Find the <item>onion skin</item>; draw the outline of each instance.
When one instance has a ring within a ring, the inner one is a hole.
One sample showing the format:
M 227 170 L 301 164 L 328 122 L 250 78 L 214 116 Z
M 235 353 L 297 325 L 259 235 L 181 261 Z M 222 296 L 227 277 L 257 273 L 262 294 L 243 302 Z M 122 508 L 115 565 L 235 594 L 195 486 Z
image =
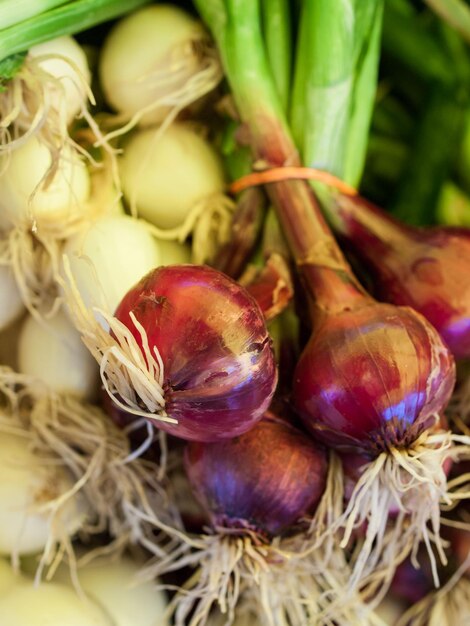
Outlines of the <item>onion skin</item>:
M 362 198 L 338 195 L 334 198 L 331 208 L 331 221 L 333 226 L 352 248 L 373 275 L 378 299 L 396 304 L 409 306 L 420 312 L 439 332 L 457 359 L 470 357 L 470 229 L 445 227 L 427 229 L 405 226 Z
M 325 489 L 327 469 L 327 459 L 325 451 L 301 431 L 286 421 L 276 417 L 271 413 L 266 413 L 265 417 L 250 431 L 239 437 L 215 444 L 190 443 L 185 450 L 185 465 L 190 482 L 197 497 L 205 509 L 210 512 L 212 524 L 216 527 L 248 529 L 271 535 L 277 535 L 294 524 L 301 518 L 314 511 Z
M 132 311 L 146 332 L 150 348 L 157 347 L 163 361 L 165 410 L 167 415 L 178 420 L 177 424 L 157 422 L 158 427 L 180 438 L 199 441 L 214 441 L 236 436 L 250 429 L 262 416 L 269 404 L 277 383 L 277 374 L 271 339 L 267 331 L 263 315 L 256 302 L 244 288 L 217 270 L 205 266 L 179 265 L 158 268 L 148 274 L 125 295 L 114 315 L 130 329 L 141 348 L 142 341 L 128 314 Z
M 293 391 L 297 408 L 307 428 L 322 440 L 333 446 L 352 446 L 376 453 L 386 449 L 391 445 L 397 447 L 408 447 L 420 434 L 434 423 L 435 417 L 448 402 L 455 382 L 455 366 L 452 356 L 442 343 L 436 330 L 420 315 L 409 308 L 377 303 L 371 300 L 370 305 L 343 310 L 335 315 L 325 314 L 317 317 L 315 329 L 296 367 Z
M 433 587 L 432 575 L 427 560 L 419 553 L 418 558 L 422 566 L 418 569 L 413 566 L 410 559 L 407 559 L 398 565 L 391 583 L 391 589 L 392 593 L 397 599 L 404 600 L 411 605 L 417 603 L 431 591 Z

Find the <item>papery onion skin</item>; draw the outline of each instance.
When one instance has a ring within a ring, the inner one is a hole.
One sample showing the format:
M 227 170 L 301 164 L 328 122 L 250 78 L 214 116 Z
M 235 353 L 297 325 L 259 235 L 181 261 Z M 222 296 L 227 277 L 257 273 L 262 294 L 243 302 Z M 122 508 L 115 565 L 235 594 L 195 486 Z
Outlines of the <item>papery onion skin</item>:
M 334 227 L 347 241 L 354 251 L 367 265 L 367 270 L 374 276 L 374 286 L 378 298 L 395 304 L 409 306 L 420 312 L 439 332 L 457 359 L 470 357 L 470 229 L 446 227 L 424 229 L 407 226 L 398 222 L 377 207 L 358 197 L 336 196 L 332 206 L 331 220 Z
M 179 265 L 158 268 L 147 275 L 127 293 L 116 310 L 115 316 L 130 329 L 140 347 L 141 339 L 128 314 L 132 311 L 146 332 L 150 348 L 157 347 L 163 361 L 165 410 L 167 415 L 178 420 L 177 424 L 157 422 L 157 426 L 180 438 L 199 441 L 214 441 L 238 435 L 250 429 L 262 416 L 269 404 L 277 383 L 277 373 L 272 345 L 261 310 L 245 289 L 220 272 L 205 266 Z
M 197 497 L 203 506 L 210 513 L 213 527 L 248 529 L 269 535 L 277 535 L 307 515 L 313 513 L 325 489 L 327 469 L 327 457 L 322 447 L 291 424 L 268 412 L 261 421 L 248 432 L 237 438 L 213 444 L 189 443 L 185 452 L 185 466 L 190 482 Z
M 434 423 L 435 417 L 449 401 L 455 381 L 455 364 L 451 354 L 443 344 L 436 330 L 420 315 L 411 309 L 371 301 L 369 305 L 320 316 L 311 338 L 301 356 L 294 375 L 293 393 L 297 408 L 307 428 L 322 440 L 333 446 L 352 446 L 374 453 L 393 447 L 407 447 L 424 431 Z

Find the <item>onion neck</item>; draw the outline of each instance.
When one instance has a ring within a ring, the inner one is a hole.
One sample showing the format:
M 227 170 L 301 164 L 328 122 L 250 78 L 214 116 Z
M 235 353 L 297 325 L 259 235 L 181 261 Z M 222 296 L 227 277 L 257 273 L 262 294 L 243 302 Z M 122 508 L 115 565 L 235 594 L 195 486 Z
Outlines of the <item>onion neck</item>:
M 335 232 L 347 238 L 358 250 L 362 257 L 377 262 L 377 255 L 386 255 L 398 251 L 406 250 L 414 238 L 413 229 L 402 224 L 386 213 L 365 200 L 359 196 L 350 197 L 336 193 L 322 194 L 322 206 L 329 223 Z
M 207 3 L 202 0 L 196 0 L 196 4 L 209 25 L 218 43 L 226 73 L 240 114 L 249 131 L 251 146 L 256 160 L 255 166 L 266 168 L 300 164 L 298 152 L 292 139 L 274 83 L 266 54 L 260 24 L 259 3 L 251 0 L 226 0 L 222 3 Z M 296 263 L 301 271 L 309 299 L 315 306 L 328 311 L 335 311 L 353 307 L 368 297 L 354 276 L 332 235 L 328 226 L 321 213 L 318 201 L 309 184 L 304 181 L 285 181 L 267 185 L 267 191 L 273 203 Z
M 320 212 L 318 201 L 309 185 L 303 181 L 287 181 L 269 185 L 267 191 L 275 207 L 296 264 L 300 271 L 312 310 L 333 313 L 349 308 L 353 308 L 363 305 L 365 300 L 369 298 L 353 274 Z

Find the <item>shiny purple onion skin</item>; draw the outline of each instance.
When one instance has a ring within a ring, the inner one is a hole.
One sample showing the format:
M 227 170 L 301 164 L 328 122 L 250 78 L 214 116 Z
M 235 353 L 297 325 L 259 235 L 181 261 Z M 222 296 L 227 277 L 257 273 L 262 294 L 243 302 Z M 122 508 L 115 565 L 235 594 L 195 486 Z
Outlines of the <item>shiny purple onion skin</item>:
M 153 270 L 128 292 L 116 310 L 115 316 L 130 329 L 140 347 L 141 339 L 128 314 L 132 311 L 146 332 L 150 349 L 157 347 L 164 365 L 164 393 L 166 414 L 178 420 L 177 425 L 156 421 L 158 427 L 177 437 L 195 441 L 216 441 L 240 435 L 254 426 L 269 406 L 277 381 L 275 358 L 263 315 L 257 303 L 245 289 L 222 273 L 206 266 L 181 265 L 163 267 Z
M 346 308 L 333 314 L 327 313 L 317 315 L 313 333 L 300 358 L 294 374 L 293 395 L 297 409 L 307 428 L 318 438 L 333 447 L 362 450 L 372 455 L 393 447 L 407 447 L 425 430 L 431 427 L 436 417 L 447 404 L 455 384 L 455 364 L 452 356 L 434 328 L 419 314 L 410 308 L 378 303 L 370 299 L 361 306 Z
M 334 201 L 332 223 L 366 265 L 375 280 L 376 294 L 379 299 L 396 304 L 409 306 L 420 312 L 439 332 L 457 359 L 470 357 L 470 229 L 449 227 L 419 228 L 407 226 L 398 222 L 377 207 L 358 197 L 337 196 Z
M 327 457 L 323 448 L 304 433 L 288 422 L 266 413 L 265 417 L 248 432 L 234 439 L 212 444 L 188 443 L 185 453 L 185 466 L 191 484 L 196 496 L 210 515 L 213 526 L 252 531 L 270 536 L 278 535 L 296 523 L 303 517 L 313 513 L 325 489 L 327 470 Z

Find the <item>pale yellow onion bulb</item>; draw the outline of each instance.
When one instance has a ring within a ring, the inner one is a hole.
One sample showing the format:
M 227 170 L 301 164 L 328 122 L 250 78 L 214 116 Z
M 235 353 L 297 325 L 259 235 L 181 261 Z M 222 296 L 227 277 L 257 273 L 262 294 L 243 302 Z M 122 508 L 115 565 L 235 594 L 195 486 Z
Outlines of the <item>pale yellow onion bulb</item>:
M 114 560 L 109 563 L 99 563 L 93 562 L 79 569 L 78 578 L 82 588 L 112 619 L 115 626 L 169 626 L 169 621 L 163 617 L 167 604 L 167 599 L 164 592 L 156 588 L 158 581 L 138 582 L 139 564 L 127 557 L 123 557 L 118 561 Z M 62 579 L 65 568 L 63 566 L 60 572 Z
M 97 306 L 112 314 L 128 290 L 146 274 L 159 265 L 161 259 L 158 244 L 141 221 L 125 215 L 114 215 L 98 219 L 82 232 L 69 239 L 64 250 L 70 264 L 71 273 L 82 298 L 87 306 Z
M 36 219 L 39 224 L 53 224 L 58 225 L 77 216 L 83 215 L 90 190 L 90 179 L 86 164 L 77 152 L 67 145 L 63 146 L 58 157 L 57 168 L 50 180 L 48 175 L 52 162 L 51 150 L 35 136 L 10 153 L 0 157 L 0 211 L 3 223 L 5 218 L 13 225 L 25 220 Z
M 65 585 L 43 582 L 36 586 L 32 580 L 24 579 L 9 590 L 7 594 L 0 596 L 0 625 L 5 626 L 115 626 L 112 620 L 106 615 L 104 611 L 89 599 L 79 597 L 75 590 Z
M 50 512 L 37 512 L 35 507 L 47 504 L 73 487 L 73 480 L 68 471 L 41 458 L 31 450 L 25 437 L 2 430 L 0 438 L 0 554 L 9 555 L 13 553 L 24 554 L 43 551 L 51 533 Z M 72 536 L 82 524 L 86 515 L 85 504 L 79 496 L 72 496 L 57 516 L 64 534 Z M 0 624 L 8 624 L 0 618 Z
M 52 100 L 51 104 L 56 110 L 64 113 L 68 124 L 87 106 L 87 87 L 91 82 L 91 75 L 85 53 L 76 40 L 69 36 L 62 36 L 29 48 L 29 56 L 36 57 L 49 56 L 40 61 L 40 68 L 58 79 L 61 83 L 56 88 L 50 87 L 47 93 Z
M 163 133 L 157 133 L 156 129 L 148 129 L 135 132 L 125 144 L 123 154 L 119 160 L 119 167 L 125 199 L 132 206 L 134 202 L 139 215 L 159 228 L 172 228 L 180 226 L 197 203 L 224 191 L 225 184 L 221 158 L 210 143 L 189 126 L 179 123 L 170 125 Z
M 99 65 L 99 75 L 104 94 L 109 104 L 117 111 L 131 116 L 154 102 L 170 91 L 172 93 L 184 87 L 191 74 L 186 71 L 176 81 L 173 74 L 175 63 L 181 55 L 181 46 L 191 46 L 191 40 L 202 38 L 203 29 L 200 23 L 183 10 L 171 5 L 152 5 L 141 9 L 120 20 L 107 37 L 102 48 Z M 163 120 L 169 111 L 168 107 L 157 106 L 143 118 L 146 123 L 157 123 Z
M 12 271 L 10 267 L 5 265 L 0 265 L 0 331 L 4 330 L 17 319 L 21 316 L 25 309 L 22 298 Z
M 186 264 L 191 262 L 191 250 L 189 245 L 177 241 L 157 239 L 161 257 L 160 265 L 169 265 Z
M 49 388 L 59 393 L 69 394 L 83 400 L 91 400 L 95 397 L 98 387 L 99 376 L 98 365 L 81 340 L 80 335 L 71 322 L 69 318 L 63 311 L 59 311 L 52 319 L 39 320 L 32 316 L 28 316 L 24 322 L 20 333 L 18 349 L 18 366 L 20 372 L 39 379 L 46 383 Z

